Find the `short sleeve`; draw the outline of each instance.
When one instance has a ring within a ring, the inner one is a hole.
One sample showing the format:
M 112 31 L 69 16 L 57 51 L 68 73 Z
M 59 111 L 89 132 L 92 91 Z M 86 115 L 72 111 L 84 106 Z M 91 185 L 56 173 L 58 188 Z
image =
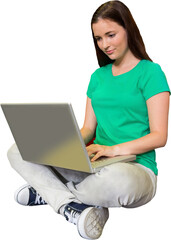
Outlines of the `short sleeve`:
M 143 69 L 144 74 L 143 75 L 143 79 L 141 79 L 141 85 L 140 87 L 142 91 L 143 95 L 145 99 L 146 100 L 155 95 L 159 93 L 167 91 L 170 92 L 170 89 L 165 75 L 161 68 L 158 64 L 154 63 L 151 62 L 150 66 L 147 66 L 149 67 Z
M 87 91 L 87 95 L 91 100 L 92 96 L 92 95 L 95 90 L 97 85 L 97 81 L 95 75 L 95 74 L 94 72 L 91 76 Z

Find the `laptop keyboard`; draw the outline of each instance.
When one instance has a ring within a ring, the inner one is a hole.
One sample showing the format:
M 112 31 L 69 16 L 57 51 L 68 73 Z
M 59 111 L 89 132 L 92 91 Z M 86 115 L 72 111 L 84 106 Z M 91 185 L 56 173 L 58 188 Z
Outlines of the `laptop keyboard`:
M 103 157 L 105 156 L 101 157 L 95 161 L 93 162 L 91 162 L 91 164 L 93 168 L 97 168 L 99 165 L 100 164 L 101 164 L 107 160 L 109 158 L 107 157 Z M 90 157 L 90 161 L 92 159 L 94 155 L 91 155 Z

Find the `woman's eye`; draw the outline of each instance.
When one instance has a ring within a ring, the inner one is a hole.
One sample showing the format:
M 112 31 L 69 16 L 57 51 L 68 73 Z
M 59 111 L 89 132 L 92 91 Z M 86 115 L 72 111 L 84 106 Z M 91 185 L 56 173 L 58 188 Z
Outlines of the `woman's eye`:
M 115 37 L 116 34 L 109 34 L 110 39 L 111 38 Z
M 96 37 L 96 41 L 100 41 L 102 39 L 100 37 Z

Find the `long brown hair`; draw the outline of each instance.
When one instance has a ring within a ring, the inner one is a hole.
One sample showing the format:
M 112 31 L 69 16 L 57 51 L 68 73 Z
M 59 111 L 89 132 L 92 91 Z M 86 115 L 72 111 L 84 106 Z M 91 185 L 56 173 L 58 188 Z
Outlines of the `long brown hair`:
M 126 5 L 119 1 L 110 1 L 103 4 L 97 9 L 93 15 L 91 22 L 91 29 L 93 24 L 98 22 L 99 19 L 108 19 L 118 23 L 120 25 L 125 29 L 127 33 L 128 45 L 129 48 L 136 58 L 140 59 L 144 59 L 152 61 L 148 55 L 146 51 L 144 43 L 139 30 L 136 24 L 130 11 Z M 98 47 L 96 39 L 94 38 L 93 29 L 92 31 L 93 37 L 96 50 L 96 51 L 98 62 L 100 66 L 101 67 L 113 62 L 115 60 L 112 60 Z

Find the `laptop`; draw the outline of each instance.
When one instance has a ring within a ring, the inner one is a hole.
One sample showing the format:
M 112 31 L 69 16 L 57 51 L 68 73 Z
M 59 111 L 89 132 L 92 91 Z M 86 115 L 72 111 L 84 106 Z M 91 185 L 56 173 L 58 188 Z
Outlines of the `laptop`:
M 134 155 L 127 155 L 110 158 L 106 157 L 102 157 L 94 162 L 92 162 L 87 152 L 85 144 L 80 132 L 73 110 L 71 104 L 67 103 L 27 104 L 1 104 L 2 109 L 12 133 L 15 141 L 23 160 L 35 163 L 40 164 L 62 168 L 70 169 L 83 172 L 93 173 L 97 172 L 102 168 L 107 165 L 119 162 L 125 162 L 134 161 L 137 157 Z

